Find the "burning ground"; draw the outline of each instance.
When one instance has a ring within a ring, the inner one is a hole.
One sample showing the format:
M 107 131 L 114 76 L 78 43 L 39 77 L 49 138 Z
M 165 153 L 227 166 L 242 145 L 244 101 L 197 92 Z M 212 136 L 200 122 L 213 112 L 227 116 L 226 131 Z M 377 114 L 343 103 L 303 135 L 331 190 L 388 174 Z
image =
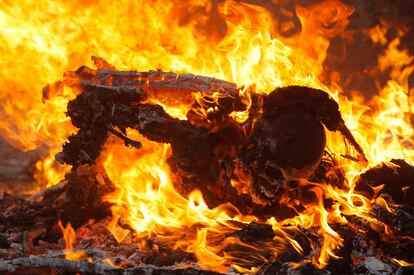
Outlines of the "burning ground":
M 0 224 L 1 271 L 51 274 L 54 269 L 86 273 L 152 272 L 156 274 L 251 272 L 267 274 L 298 272 L 306 273 L 411 273 L 414 260 L 412 250 L 414 237 L 413 198 L 413 91 L 410 85 L 414 57 L 403 47 L 410 43 L 410 20 L 393 21 L 392 15 L 371 19 L 361 3 L 353 7 L 339 1 L 324 1 L 300 5 L 287 1 L 263 3 L 220 1 L 116 3 L 7 1 L 0 4 L 1 73 L 2 155 L 0 174 L 2 189 Z M 289 138 L 271 161 L 266 145 L 276 138 L 282 139 L 293 128 L 293 140 L 308 147 L 295 147 Z M 299 87 L 310 87 L 303 93 L 291 92 Z M 288 173 L 293 166 L 302 173 Z

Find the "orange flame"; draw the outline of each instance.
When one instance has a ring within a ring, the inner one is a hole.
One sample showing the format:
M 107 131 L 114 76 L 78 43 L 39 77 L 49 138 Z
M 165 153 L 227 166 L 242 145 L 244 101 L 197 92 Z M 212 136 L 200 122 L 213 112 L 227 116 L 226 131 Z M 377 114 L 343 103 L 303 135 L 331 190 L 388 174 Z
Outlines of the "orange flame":
M 290 85 L 303 85 L 324 89 L 338 101 L 346 123 L 366 152 L 370 166 L 341 158 L 339 165 L 346 173 L 348 188 L 338 188 L 327 184 L 311 183 L 317 200 L 305 206 L 305 210 L 292 219 L 277 221 L 275 217 L 268 220 L 277 236 L 269 250 L 274 256 L 281 252 L 285 246 L 290 245 L 300 252 L 301 246 L 284 231 L 292 225 L 316 230 L 323 238 L 319 253 L 312 261 L 318 268 L 323 268 L 344 240 L 329 225 L 334 222 L 346 223 L 346 215 L 359 215 L 376 225 L 381 226 L 368 212 L 373 202 L 354 192 L 355 178 L 367 168 L 394 158 L 402 158 L 414 165 L 414 146 L 412 121 L 414 93 L 407 83 L 414 70 L 413 59 L 407 51 L 399 49 L 400 40 L 386 41 L 387 25 L 367 30 L 373 42 L 388 46 L 387 51 L 378 58 L 378 66 L 371 74 L 390 71 L 389 82 L 368 102 L 361 96 L 345 97 L 338 85 L 322 79 L 323 65 L 331 39 L 344 33 L 353 9 L 340 1 L 328 0 L 307 8 L 297 7 L 296 12 L 301 24 L 301 32 L 288 38 L 284 37 L 276 31 L 279 23 L 275 21 L 271 12 L 262 7 L 231 0 L 216 6 L 212 1 L 133 1 L 129 0 L 113 1 L 104 0 L 96 4 L 91 1 L 64 1 L 7 0 L 0 3 L 0 102 L 0 134 L 21 150 L 30 150 L 45 144 L 49 147 L 49 155 L 37 163 L 35 177 L 39 188 L 55 184 L 62 179 L 68 167 L 57 166 L 53 160 L 53 155 L 61 149 L 61 144 L 75 129 L 65 115 L 67 102 L 75 97 L 75 92 L 65 86 L 63 94 L 42 102 L 41 90 L 46 84 L 58 81 L 64 72 L 85 65 L 91 66 L 90 55 L 100 56 L 118 68 L 145 71 L 152 69 L 192 73 L 214 77 L 236 83 L 240 88 L 240 93 L 250 103 L 249 92 L 269 93 L 276 87 Z M 196 190 L 187 197 L 181 196 L 173 186 L 174 178 L 166 162 L 170 150 L 169 146 L 147 141 L 131 131 L 128 136 L 144 141 L 143 148 L 139 151 L 125 147 L 117 141 L 109 141 L 100 159 L 110 178 L 119 189 L 105 199 L 113 203 L 113 220 L 107 227 L 120 242 L 130 233 L 131 227 L 143 240 L 157 234 L 175 248 L 195 254 L 201 266 L 224 272 L 231 266 L 246 273 L 243 267 L 235 263 L 235 256 L 225 252 L 226 246 L 239 242 L 233 238 L 222 238 L 225 233 L 240 229 L 229 221 L 247 223 L 258 218 L 242 215 L 231 205 L 222 205 L 214 209 L 208 209 L 200 192 Z M 84 257 L 73 252 L 73 242 L 76 235 L 69 223 L 65 227 L 59 222 L 66 244 L 65 254 L 70 260 Z M 353 155 L 338 134 L 327 132 L 329 148 L 337 155 Z M 156 102 L 164 107 L 169 114 L 184 119 L 189 106 L 172 106 Z M 247 118 L 247 112 L 235 112 L 230 115 L 240 123 Z M 329 209 L 323 203 L 324 198 L 330 198 L 335 202 Z M 143 244 L 138 244 L 143 249 L 149 249 Z M 121 224 L 128 224 L 129 229 L 124 228 Z
M 73 248 L 73 244 L 76 238 L 76 234 L 70 223 L 67 223 L 65 227 L 63 225 L 60 220 L 58 222 L 58 226 L 60 229 L 63 235 L 65 243 L 65 250 L 64 248 L 65 259 L 72 260 L 80 260 L 88 257 L 87 256 L 83 251 L 74 251 Z

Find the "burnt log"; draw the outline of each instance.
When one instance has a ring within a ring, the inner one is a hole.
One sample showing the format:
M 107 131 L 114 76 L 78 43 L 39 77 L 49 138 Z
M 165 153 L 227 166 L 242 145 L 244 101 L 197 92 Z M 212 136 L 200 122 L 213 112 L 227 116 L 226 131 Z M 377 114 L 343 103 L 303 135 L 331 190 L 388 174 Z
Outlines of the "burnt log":
M 128 71 L 119 71 L 113 66 L 104 60 L 98 57 L 91 57 L 98 70 L 95 70 L 84 66 L 72 72 L 66 72 L 64 75 L 64 80 L 47 86 L 43 90 L 43 99 L 46 100 L 51 97 L 61 94 L 63 86 L 68 86 L 79 90 L 79 84 L 95 85 L 101 87 L 128 89 L 140 89 L 146 91 L 153 98 L 165 104 L 179 105 L 184 104 L 192 104 L 194 99 L 191 93 L 200 92 L 207 95 L 218 93 L 226 97 L 237 97 L 239 93 L 238 88 L 236 84 L 211 77 L 202 76 L 193 74 L 178 74 L 170 72 L 164 72 L 159 70 L 146 72 Z

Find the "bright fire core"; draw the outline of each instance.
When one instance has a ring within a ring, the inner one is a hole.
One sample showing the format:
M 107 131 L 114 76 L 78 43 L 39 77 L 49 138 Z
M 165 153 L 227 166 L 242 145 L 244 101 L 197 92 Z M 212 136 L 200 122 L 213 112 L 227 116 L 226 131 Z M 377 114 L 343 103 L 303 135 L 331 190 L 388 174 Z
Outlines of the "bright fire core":
M 267 249 L 276 256 L 287 246 L 292 246 L 300 252 L 302 247 L 285 231 L 297 227 L 309 228 L 321 236 L 321 248 L 311 261 L 319 268 L 324 268 L 344 240 L 329 225 L 333 223 L 347 223 L 346 215 L 351 213 L 366 218 L 380 231 L 387 228 L 370 216 L 371 201 L 353 191 L 354 178 L 367 168 L 392 159 L 403 159 L 414 165 L 414 134 L 411 120 L 414 112 L 414 90 L 408 86 L 408 79 L 414 69 L 412 56 L 399 47 L 399 38 L 389 41 L 385 40 L 386 24 L 365 31 L 371 42 L 389 46 L 378 57 L 378 65 L 370 74 L 389 71 L 389 81 L 377 91 L 376 96 L 367 101 L 355 90 L 351 96 L 341 89 L 339 72 L 331 72 L 338 77 L 327 78 L 323 66 L 331 39 L 340 36 L 349 36 L 346 27 L 354 10 L 339 1 L 326 1 L 308 8 L 296 7 L 296 14 L 300 21 L 301 31 L 286 38 L 277 31 L 292 28 L 291 24 L 275 21 L 271 12 L 261 7 L 229 0 L 217 5 L 208 0 L 176 1 L 95 1 L 89 0 L 55 1 L 7 0 L 0 3 L 0 96 L 0 133 L 14 146 L 23 150 L 31 150 L 46 144 L 49 155 L 36 163 L 36 190 L 58 183 L 70 168 L 57 165 L 53 158 L 68 136 L 75 131 L 65 113 L 68 101 L 75 97 L 75 92 L 66 87 L 64 94 L 42 102 L 42 87 L 61 79 L 64 72 L 86 65 L 92 67 L 90 56 L 100 56 L 120 70 L 131 69 L 141 71 L 156 69 L 209 76 L 236 83 L 242 95 L 249 86 L 257 93 L 269 93 L 277 87 L 292 85 L 310 86 L 329 92 L 339 103 L 342 115 L 359 143 L 364 148 L 369 164 L 356 162 L 340 155 L 353 155 L 339 134 L 328 133 L 328 147 L 336 156 L 347 177 L 348 188 L 344 191 L 328 184 L 313 183 L 317 200 L 292 219 L 280 220 L 276 216 L 268 220 L 277 236 Z M 203 200 L 203 194 L 195 190 L 186 199 L 175 190 L 166 160 L 170 153 L 170 146 L 144 140 L 142 150 L 127 148 L 120 141 L 113 139 L 107 145 L 99 161 L 118 190 L 105 199 L 113 203 L 113 219 L 108 228 L 119 242 L 132 232 L 119 226 L 120 222 L 128 224 L 144 241 L 136 244 L 146 250 L 145 239 L 156 235 L 174 248 L 193 253 L 202 267 L 223 272 L 232 267 L 240 271 L 247 271 L 237 264 L 232 254 L 224 250 L 238 240 L 224 235 L 239 228 L 230 221 L 251 222 L 259 218 L 241 215 L 233 206 L 223 205 L 210 210 Z M 170 115 L 184 119 L 189 106 L 163 106 Z M 323 198 L 332 198 L 333 204 L 329 208 L 324 206 Z M 246 113 L 233 113 L 236 120 L 244 120 Z M 286 17 L 296 16 L 286 11 Z M 132 138 L 138 133 L 130 132 Z

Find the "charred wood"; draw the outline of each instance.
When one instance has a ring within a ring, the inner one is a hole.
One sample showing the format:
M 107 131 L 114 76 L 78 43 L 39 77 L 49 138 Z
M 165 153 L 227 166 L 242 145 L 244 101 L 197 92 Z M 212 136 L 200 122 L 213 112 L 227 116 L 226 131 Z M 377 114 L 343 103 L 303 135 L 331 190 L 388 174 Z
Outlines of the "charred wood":
M 170 72 L 156 71 L 143 72 L 131 71 L 117 71 L 114 67 L 104 60 L 98 57 L 92 57 L 95 65 L 98 69 L 94 70 L 84 66 L 73 72 L 69 72 L 65 73 L 64 80 L 51 85 L 46 86 L 43 90 L 43 98 L 45 100 L 61 93 L 64 85 L 72 87 L 79 88 L 80 83 L 102 87 L 107 87 L 107 89 L 141 89 L 149 93 L 154 98 L 168 104 L 180 104 L 187 103 L 191 104 L 193 101 L 192 92 L 198 92 L 211 95 L 217 92 L 224 96 L 237 97 L 239 93 L 236 84 L 210 77 L 191 74 L 178 74 Z
M 414 167 L 403 160 L 392 160 L 388 163 L 384 163 L 372 168 L 360 175 L 360 176 L 356 184 L 356 190 L 364 193 L 374 199 L 382 194 L 386 194 L 390 195 L 395 203 L 402 204 L 414 207 Z M 382 189 L 378 192 L 374 192 L 374 188 L 379 186 L 384 185 Z
M 371 211 L 375 216 L 378 220 L 384 223 L 397 233 L 406 236 L 410 237 L 414 239 L 414 217 L 412 212 L 410 213 L 400 207 L 395 207 L 390 211 L 384 208 L 377 204 L 376 204 L 371 207 Z
M 90 218 L 99 219 L 104 217 L 110 214 L 109 205 L 102 202 L 102 197 L 106 194 L 115 190 L 114 186 L 102 170 L 95 168 L 91 168 L 83 167 L 83 168 L 71 173 L 67 175 L 65 180 L 57 185 L 37 193 L 28 199 L 20 199 L 19 203 L 7 204 L 2 203 L 2 212 L 0 215 L 0 232 L 19 232 L 32 231 L 34 227 L 41 225 L 49 230 L 56 224 L 59 218 L 65 221 L 71 221 L 76 226 L 80 225 Z
M 190 265 L 180 264 L 170 267 L 159 267 L 152 265 L 141 265 L 140 267 L 130 268 L 117 268 L 103 262 L 90 262 L 86 260 L 78 261 L 72 261 L 60 258 L 53 258 L 45 256 L 31 256 L 9 260 L 0 260 L 0 271 L 4 274 L 34 274 L 71 273 L 94 274 L 116 275 L 121 274 L 127 274 L 136 275 L 140 274 L 167 275 L 176 275 L 180 274 L 197 275 L 214 275 L 219 273 L 211 271 L 202 270 Z

